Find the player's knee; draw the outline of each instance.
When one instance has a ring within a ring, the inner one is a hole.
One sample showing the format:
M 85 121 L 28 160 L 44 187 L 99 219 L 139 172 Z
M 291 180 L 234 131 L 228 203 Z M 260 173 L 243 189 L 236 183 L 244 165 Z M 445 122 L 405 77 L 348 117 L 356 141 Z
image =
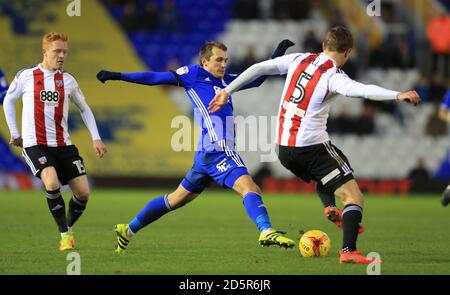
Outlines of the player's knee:
M 244 189 L 242 193 L 242 197 L 243 197 L 249 193 L 256 193 L 260 195 L 262 194 L 262 191 L 259 186 L 253 183 L 244 188 Z
M 80 191 L 79 191 L 73 194 L 75 194 L 77 198 L 78 199 L 83 201 L 87 201 L 89 199 L 90 193 L 89 189 L 85 189 Z
M 336 194 L 340 199 L 344 205 L 351 204 L 355 204 L 363 208 L 364 204 L 364 198 L 363 194 L 359 191 L 352 192 L 345 190 L 337 192 L 336 193 Z
M 60 188 L 60 182 L 57 180 L 48 180 L 44 182 L 44 186 L 46 191 L 54 191 Z
M 169 205 L 171 208 L 173 210 L 181 207 L 192 201 L 197 195 L 195 194 L 177 194 L 175 191 L 174 193 L 168 194 L 167 200 L 168 200 Z

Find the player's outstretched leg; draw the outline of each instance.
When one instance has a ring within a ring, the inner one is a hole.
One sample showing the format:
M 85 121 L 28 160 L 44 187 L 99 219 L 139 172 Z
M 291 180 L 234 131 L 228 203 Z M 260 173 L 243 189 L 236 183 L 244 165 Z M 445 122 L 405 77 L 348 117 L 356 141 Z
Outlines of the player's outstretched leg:
M 261 233 L 260 234 L 258 241 L 261 246 L 266 246 L 277 245 L 281 247 L 287 248 L 291 248 L 295 246 L 295 242 L 292 240 L 284 236 L 285 232 L 275 230 L 272 227 L 268 213 L 260 195 L 254 192 L 249 192 L 244 196 L 243 203 L 249 217 L 254 221 Z
M 117 224 L 113 227 L 116 234 L 117 242 L 115 250 L 118 254 L 122 254 L 130 242 L 131 237 L 135 234 L 141 229 L 151 223 L 155 221 L 167 213 L 171 211 L 167 198 L 168 195 L 164 195 L 156 198 L 149 202 L 137 215 L 130 223 L 126 224 Z
M 442 206 L 448 206 L 448 205 L 450 202 L 450 185 L 448 185 L 442 194 L 441 201 Z

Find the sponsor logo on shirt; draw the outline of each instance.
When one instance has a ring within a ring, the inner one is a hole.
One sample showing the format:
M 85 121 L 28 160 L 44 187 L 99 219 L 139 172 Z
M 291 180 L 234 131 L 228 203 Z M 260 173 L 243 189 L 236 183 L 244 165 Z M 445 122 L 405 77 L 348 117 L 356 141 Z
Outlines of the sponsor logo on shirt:
M 179 75 L 187 74 L 189 71 L 188 67 L 187 66 L 183 66 L 185 67 L 182 67 L 176 70 L 176 73 Z
M 48 106 L 58 106 L 60 98 L 59 93 L 60 92 L 54 91 L 49 91 L 41 90 L 40 93 L 40 101 L 45 103 Z
M 63 80 L 55 80 L 55 83 L 58 88 L 62 88 L 64 85 L 64 84 Z

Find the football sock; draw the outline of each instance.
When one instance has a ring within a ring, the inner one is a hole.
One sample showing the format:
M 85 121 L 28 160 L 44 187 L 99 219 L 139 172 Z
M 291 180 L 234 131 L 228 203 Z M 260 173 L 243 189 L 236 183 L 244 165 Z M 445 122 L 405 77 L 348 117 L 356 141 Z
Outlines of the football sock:
M 133 234 L 137 233 L 139 230 L 152 222 L 158 219 L 165 214 L 171 211 L 167 198 L 167 195 L 161 196 L 154 199 L 149 202 L 137 215 L 128 225 L 129 228 Z
M 69 203 L 69 209 L 67 219 L 67 223 L 68 227 L 72 227 L 74 224 L 83 213 L 85 209 L 87 204 L 87 200 L 83 201 L 84 200 L 80 200 L 74 195 L 72 195 L 72 197 Z
M 358 231 L 362 218 L 362 208 L 355 204 L 349 204 L 344 207 L 342 220 L 343 226 L 343 244 L 342 248 L 343 252 L 351 252 L 356 250 L 356 242 L 358 235 Z
M 331 206 L 332 207 L 336 207 L 335 198 L 334 193 L 329 191 L 328 189 L 323 186 L 320 182 L 317 182 L 316 189 L 316 191 L 319 197 L 323 204 L 324 208 Z
M 262 232 L 267 229 L 272 227 L 268 213 L 260 195 L 254 192 L 249 192 L 244 196 L 243 200 L 243 204 L 246 210 L 248 215 L 254 222 L 258 228 L 260 232 Z
M 66 219 L 65 206 L 64 200 L 61 195 L 60 190 L 59 188 L 53 191 L 46 191 L 47 202 L 51 213 L 52 214 L 60 232 L 60 233 L 64 233 L 68 231 L 67 223 Z

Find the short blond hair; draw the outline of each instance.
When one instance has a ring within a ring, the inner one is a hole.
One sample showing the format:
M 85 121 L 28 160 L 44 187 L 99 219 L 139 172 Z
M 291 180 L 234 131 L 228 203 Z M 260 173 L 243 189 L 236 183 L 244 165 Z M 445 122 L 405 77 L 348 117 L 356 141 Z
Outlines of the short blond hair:
M 346 28 L 342 26 L 337 26 L 330 29 L 327 33 L 324 42 L 325 48 L 330 51 L 336 51 L 340 53 L 344 52 L 348 49 L 353 47 L 353 38 L 351 32 Z
M 59 40 L 66 42 L 68 41 L 68 37 L 66 33 L 60 32 L 50 32 L 46 34 L 45 34 L 42 39 L 42 48 L 44 49 L 48 47 L 50 43 L 54 41 Z

